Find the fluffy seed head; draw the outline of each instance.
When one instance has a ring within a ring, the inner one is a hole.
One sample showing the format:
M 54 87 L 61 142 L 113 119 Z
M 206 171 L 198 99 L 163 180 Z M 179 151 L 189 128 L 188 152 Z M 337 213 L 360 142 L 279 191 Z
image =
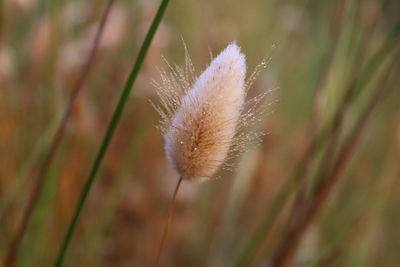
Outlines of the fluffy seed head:
M 180 176 L 184 179 L 199 179 L 210 178 L 229 157 L 232 152 L 241 150 L 245 143 L 258 139 L 261 134 L 257 133 L 244 133 L 243 129 L 254 121 L 257 110 L 257 106 L 265 95 L 261 95 L 245 103 L 248 83 L 245 83 L 246 67 L 245 57 L 235 43 L 231 43 L 216 57 L 196 80 L 192 64 L 185 46 L 186 58 L 186 64 L 185 68 L 169 66 L 171 73 L 161 72 L 162 80 L 162 85 L 156 84 L 161 100 L 161 107 L 155 107 L 162 116 L 161 126 L 164 136 L 167 159 Z

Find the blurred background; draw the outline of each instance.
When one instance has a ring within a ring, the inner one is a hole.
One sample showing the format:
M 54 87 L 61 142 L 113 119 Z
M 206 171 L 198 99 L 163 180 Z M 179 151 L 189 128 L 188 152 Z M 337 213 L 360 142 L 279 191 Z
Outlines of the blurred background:
M 400 163 L 400 85 L 399 43 L 392 42 L 390 48 L 385 48 L 400 17 L 400 2 L 395 0 L 347 0 L 327 1 L 305 0 L 219 0 L 171 0 L 148 53 L 81 218 L 66 257 L 65 266 L 149 266 L 153 264 L 171 196 L 178 178 L 165 159 L 162 137 L 156 126 L 160 118 L 147 100 L 159 101 L 151 80 L 160 81 L 159 68 L 166 68 L 162 55 L 174 64 L 184 65 L 183 37 L 198 74 L 210 62 L 210 50 L 214 55 L 235 39 L 247 56 L 248 74 L 266 57 L 270 59 L 250 91 L 251 96 L 276 87 L 280 89 L 268 95 L 266 102 L 280 101 L 270 106 L 257 127 L 267 131 L 260 145 L 251 148 L 237 159 L 231 171 L 221 171 L 216 178 L 202 184 L 184 181 L 178 195 L 174 217 L 163 258 L 163 266 L 238 266 L 236 257 L 260 225 L 310 143 L 336 114 L 344 116 L 334 148 L 339 148 L 376 89 L 387 87 L 387 93 L 379 102 L 358 139 L 358 143 L 319 215 L 305 233 L 294 258 L 293 266 L 399 266 L 400 262 Z M 0 259 L 4 259 L 35 183 L 37 174 L 67 105 L 74 84 L 88 55 L 93 38 L 108 1 L 56 0 L 2 0 L 0 7 Z M 56 257 L 85 181 L 124 84 L 159 3 L 154 0 L 116 0 L 111 10 L 95 61 L 75 105 L 62 142 L 46 177 L 43 190 L 18 252 L 16 266 L 52 266 Z M 268 234 L 251 250 L 252 256 L 243 266 L 265 266 L 279 248 L 296 202 L 297 187 L 288 197 Z M 311 192 L 325 155 L 330 155 L 329 142 L 325 142 L 310 156 L 303 190 Z M 336 109 L 354 79 L 360 84 L 360 96 L 346 105 L 346 111 Z M 363 71 L 370 60 L 375 60 L 374 71 Z

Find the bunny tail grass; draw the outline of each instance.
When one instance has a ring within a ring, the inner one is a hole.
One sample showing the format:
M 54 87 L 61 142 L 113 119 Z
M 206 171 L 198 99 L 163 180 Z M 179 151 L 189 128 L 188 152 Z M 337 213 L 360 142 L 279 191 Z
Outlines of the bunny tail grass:
M 212 61 L 209 67 L 202 73 L 193 86 L 182 99 L 181 105 L 172 119 L 170 127 L 164 135 L 165 141 L 165 150 L 169 162 L 183 179 L 198 179 L 211 177 L 227 157 L 229 149 L 232 145 L 245 96 L 244 88 L 246 67 L 244 55 L 240 53 L 239 47 L 235 44 L 231 44 L 216 58 Z
M 248 143 L 259 140 L 263 133 L 246 131 L 247 127 L 257 121 L 256 117 L 264 107 L 261 103 L 268 91 L 245 102 L 248 89 L 260 70 L 259 66 L 247 82 L 245 78 L 246 74 L 246 66 L 245 57 L 237 44 L 233 42 L 226 47 L 209 65 L 197 79 L 194 73 L 194 69 L 185 45 L 186 67 L 168 65 L 171 72 L 161 71 L 162 84 L 155 83 L 161 100 L 161 105 L 155 107 L 162 117 L 160 126 L 165 140 L 165 151 L 169 162 L 182 179 L 191 180 L 202 180 L 212 177 L 222 164 L 244 149 Z M 264 66 L 265 62 L 259 65 Z
M 192 180 L 201 181 L 212 177 L 219 168 L 229 159 L 246 149 L 248 144 L 259 140 L 263 133 L 256 131 L 248 131 L 248 127 L 254 125 L 258 120 L 258 116 L 268 105 L 263 104 L 264 97 L 272 91 L 267 91 L 245 102 L 248 90 L 261 70 L 266 65 L 265 60 L 258 65 L 247 81 L 245 80 L 246 72 L 245 56 L 234 41 L 224 49 L 197 78 L 185 44 L 185 67 L 167 64 L 170 71 L 161 70 L 161 83 L 154 82 L 161 102 L 159 106 L 152 104 L 160 115 L 161 119 L 159 127 L 163 134 L 165 141 L 165 151 L 169 162 L 178 174 L 180 178 L 173 194 L 163 235 L 156 260 L 156 266 L 160 264 L 160 259 L 166 240 L 178 189 L 182 180 Z

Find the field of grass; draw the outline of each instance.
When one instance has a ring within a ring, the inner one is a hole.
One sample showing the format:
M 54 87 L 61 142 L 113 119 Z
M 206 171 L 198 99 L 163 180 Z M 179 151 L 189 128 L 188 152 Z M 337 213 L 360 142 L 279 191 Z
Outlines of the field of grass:
M 173 217 L 160 266 L 220 267 L 275 266 L 377 266 L 400 267 L 400 71 L 400 2 L 396 0 L 253 0 L 249 1 L 231 0 L 96 0 L 0 0 L 0 266 L 54 266 L 63 244 L 68 243 L 62 266 L 154 266 L 172 194 L 179 177 L 167 162 L 162 135 L 157 128 L 160 117 L 149 102 L 159 103 L 159 97 L 151 81 L 161 81 L 159 69 L 168 68 L 163 57 L 173 64 L 185 65 L 184 39 L 198 75 L 222 49 L 235 40 L 246 56 L 248 77 L 263 59 L 267 63 L 250 90 L 249 98 L 271 89 L 265 100 L 268 108 L 254 127 L 267 133 L 258 145 L 251 146 L 231 162 L 232 168 L 221 170 L 212 178 L 203 183 L 183 180 L 178 193 Z M 89 190 L 70 241 L 64 241 L 84 188 Z M 161 2 L 165 5 L 165 14 L 157 13 Z M 148 33 L 149 29 L 155 30 L 154 38 Z M 88 177 L 94 178 L 88 188 Z

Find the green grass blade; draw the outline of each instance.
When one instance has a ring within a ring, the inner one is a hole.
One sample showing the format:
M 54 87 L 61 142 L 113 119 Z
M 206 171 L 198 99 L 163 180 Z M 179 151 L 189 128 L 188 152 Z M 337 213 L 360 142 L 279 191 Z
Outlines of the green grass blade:
M 162 1 L 150 27 L 142 45 L 135 63 L 123 90 L 118 103 L 103 139 L 99 150 L 97 154 L 91 170 L 84 187 L 79 200 L 69 227 L 66 234 L 65 238 L 54 266 L 58 267 L 62 266 L 63 261 L 74 231 L 83 208 L 98 171 L 108 147 L 119 121 L 131 90 L 139 72 L 149 47 L 165 11 L 168 4 L 169 0 L 162 0 Z

